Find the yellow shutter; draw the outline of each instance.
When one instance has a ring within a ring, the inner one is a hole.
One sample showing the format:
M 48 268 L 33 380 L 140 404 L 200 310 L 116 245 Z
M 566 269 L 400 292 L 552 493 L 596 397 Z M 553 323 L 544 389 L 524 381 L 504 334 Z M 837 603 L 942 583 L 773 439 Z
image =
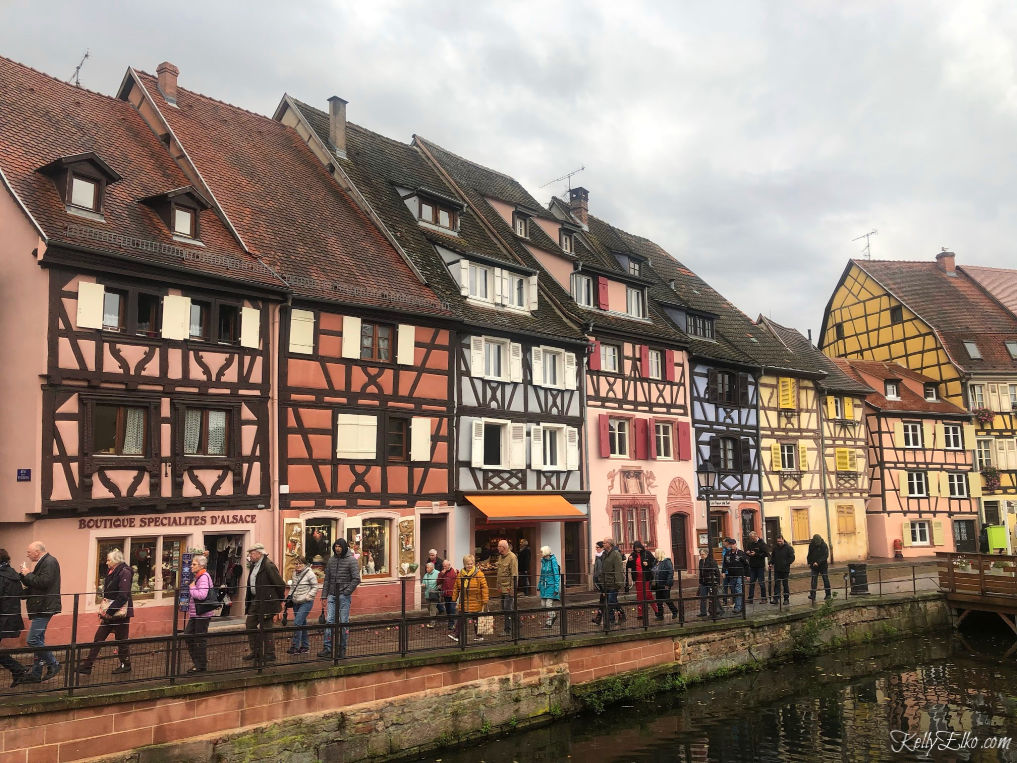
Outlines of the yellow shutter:
M 904 547 L 909 547 L 912 545 L 911 538 L 910 526 L 910 522 L 904 521 L 902 524 L 902 536 L 901 540 Z
M 853 449 L 848 449 L 848 454 L 849 464 L 848 471 L 856 473 L 859 471 L 858 458 L 857 452 Z
M 945 543 L 944 530 L 942 520 L 934 520 L 932 523 L 932 544 L 935 546 L 943 546 Z
M 834 396 L 828 395 L 826 399 L 827 416 L 828 420 L 833 420 L 837 418 L 836 409 L 836 399 Z
M 776 442 L 771 444 L 771 471 L 779 471 L 781 468 L 781 448 L 780 443 Z
M 808 509 L 792 509 L 792 535 L 794 541 L 804 541 L 809 539 Z
M 935 447 L 941 449 L 945 447 L 945 427 L 943 422 L 935 422 Z
M 779 378 L 779 398 L 778 407 L 782 409 L 791 409 L 795 408 L 794 401 L 794 380 L 786 377 Z
M 899 496 L 905 497 L 909 497 L 908 476 L 906 471 L 901 470 L 897 471 L 898 489 Z
M 926 475 L 927 493 L 930 497 L 939 497 L 941 494 L 941 472 L 928 471 L 924 474 Z
M 940 472 L 940 495 L 944 497 L 950 497 L 951 494 L 949 477 L 948 473 L 944 471 L 945 472 Z
M 807 449 L 808 441 L 799 441 L 798 446 L 799 460 L 798 469 L 801 471 L 807 471 L 809 467 L 808 464 L 808 451 Z
M 904 431 L 903 422 L 899 420 L 893 421 L 893 446 L 896 448 L 904 448 Z
M 969 494 L 970 498 L 982 498 L 982 478 L 980 474 L 972 472 L 968 474 Z
M 850 420 L 854 420 L 853 402 L 852 398 L 845 396 L 843 399 L 843 407 L 844 411 L 843 414 L 845 419 Z
M 965 423 L 963 426 L 963 438 L 964 442 L 963 446 L 965 450 L 974 450 L 976 447 L 976 430 L 974 424 L 970 423 Z
M 837 472 L 845 472 L 850 471 L 849 462 L 849 456 L 850 450 L 847 448 L 835 448 L 836 468 Z
M 942 448 L 942 440 L 935 441 L 936 426 L 936 422 L 930 420 L 922 421 L 923 437 L 922 447 L 927 448 L 937 447 Z

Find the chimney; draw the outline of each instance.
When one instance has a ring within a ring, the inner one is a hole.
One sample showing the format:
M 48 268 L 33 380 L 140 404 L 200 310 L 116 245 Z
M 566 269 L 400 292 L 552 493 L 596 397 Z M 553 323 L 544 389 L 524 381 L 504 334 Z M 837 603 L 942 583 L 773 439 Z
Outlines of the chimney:
M 177 78 L 179 74 L 179 68 L 167 61 L 163 61 L 157 68 L 158 82 L 158 88 L 168 103 L 176 106 L 177 100 Z
M 936 255 L 937 267 L 942 271 L 948 275 L 955 275 L 955 252 L 949 251 L 944 247 L 941 252 Z
M 588 229 L 588 190 L 582 187 L 577 187 L 569 190 L 569 207 L 572 214 L 575 218 L 583 227 Z
M 346 111 L 347 101 L 337 96 L 333 96 L 328 99 L 329 105 L 329 139 L 336 151 L 341 156 L 346 157 Z

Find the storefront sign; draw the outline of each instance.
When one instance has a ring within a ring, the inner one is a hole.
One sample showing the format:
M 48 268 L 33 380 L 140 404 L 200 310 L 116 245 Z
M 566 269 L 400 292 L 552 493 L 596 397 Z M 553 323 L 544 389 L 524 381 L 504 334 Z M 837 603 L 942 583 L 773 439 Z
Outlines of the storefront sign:
M 17 482 L 31 482 L 31 468 L 18 468 L 17 471 Z
M 245 514 L 207 514 L 203 513 L 183 516 L 167 516 L 151 515 L 132 517 L 115 517 L 79 519 L 77 528 L 82 530 L 101 529 L 145 528 L 184 527 L 191 526 L 195 527 L 244 524 L 254 524 L 259 516 L 255 513 Z

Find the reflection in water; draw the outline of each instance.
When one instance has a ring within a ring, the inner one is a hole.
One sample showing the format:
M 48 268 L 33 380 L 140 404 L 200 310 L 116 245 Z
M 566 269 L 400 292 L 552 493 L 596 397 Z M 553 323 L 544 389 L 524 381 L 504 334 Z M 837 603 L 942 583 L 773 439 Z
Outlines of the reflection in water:
M 444 752 L 426 759 L 449 763 L 495 763 L 574 760 L 589 763 L 640 761 L 890 761 L 923 760 L 1017 761 L 1017 661 L 1001 657 L 1013 641 L 1007 634 L 976 626 L 977 633 L 958 639 L 952 633 L 856 648 L 754 674 L 711 682 L 679 695 L 666 696 L 647 703 L 609 708 L 604 714 L 563 721 L 467 749 Z M 962 744 L 991 744 L 1007 737 L 1014 739 L 1010 750 L 960 748 Z M 930 740 L 936 745 L 949 743 L 952 749 L 924 749 Z

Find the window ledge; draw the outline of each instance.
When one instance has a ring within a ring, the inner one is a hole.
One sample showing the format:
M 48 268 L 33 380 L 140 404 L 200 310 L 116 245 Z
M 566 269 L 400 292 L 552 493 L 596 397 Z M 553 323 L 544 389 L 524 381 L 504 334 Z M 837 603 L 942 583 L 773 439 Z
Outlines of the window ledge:
M 85 219 L 95 222 L 107 223 L 107 222 L 104 216 L 100 213 L 69 205 L 65 205 L 65 209 L 67 213 Z
M 438 232 L 447 235 L 459 237 L 459 232 L 450 228 L 446 228 L 423 220 L 417 219 L 418 225 L 424 228 Z
M 203 248 L 205 247 L 204 243 L 198 239 L 177 234 L 172 235 L 173 241 Z

